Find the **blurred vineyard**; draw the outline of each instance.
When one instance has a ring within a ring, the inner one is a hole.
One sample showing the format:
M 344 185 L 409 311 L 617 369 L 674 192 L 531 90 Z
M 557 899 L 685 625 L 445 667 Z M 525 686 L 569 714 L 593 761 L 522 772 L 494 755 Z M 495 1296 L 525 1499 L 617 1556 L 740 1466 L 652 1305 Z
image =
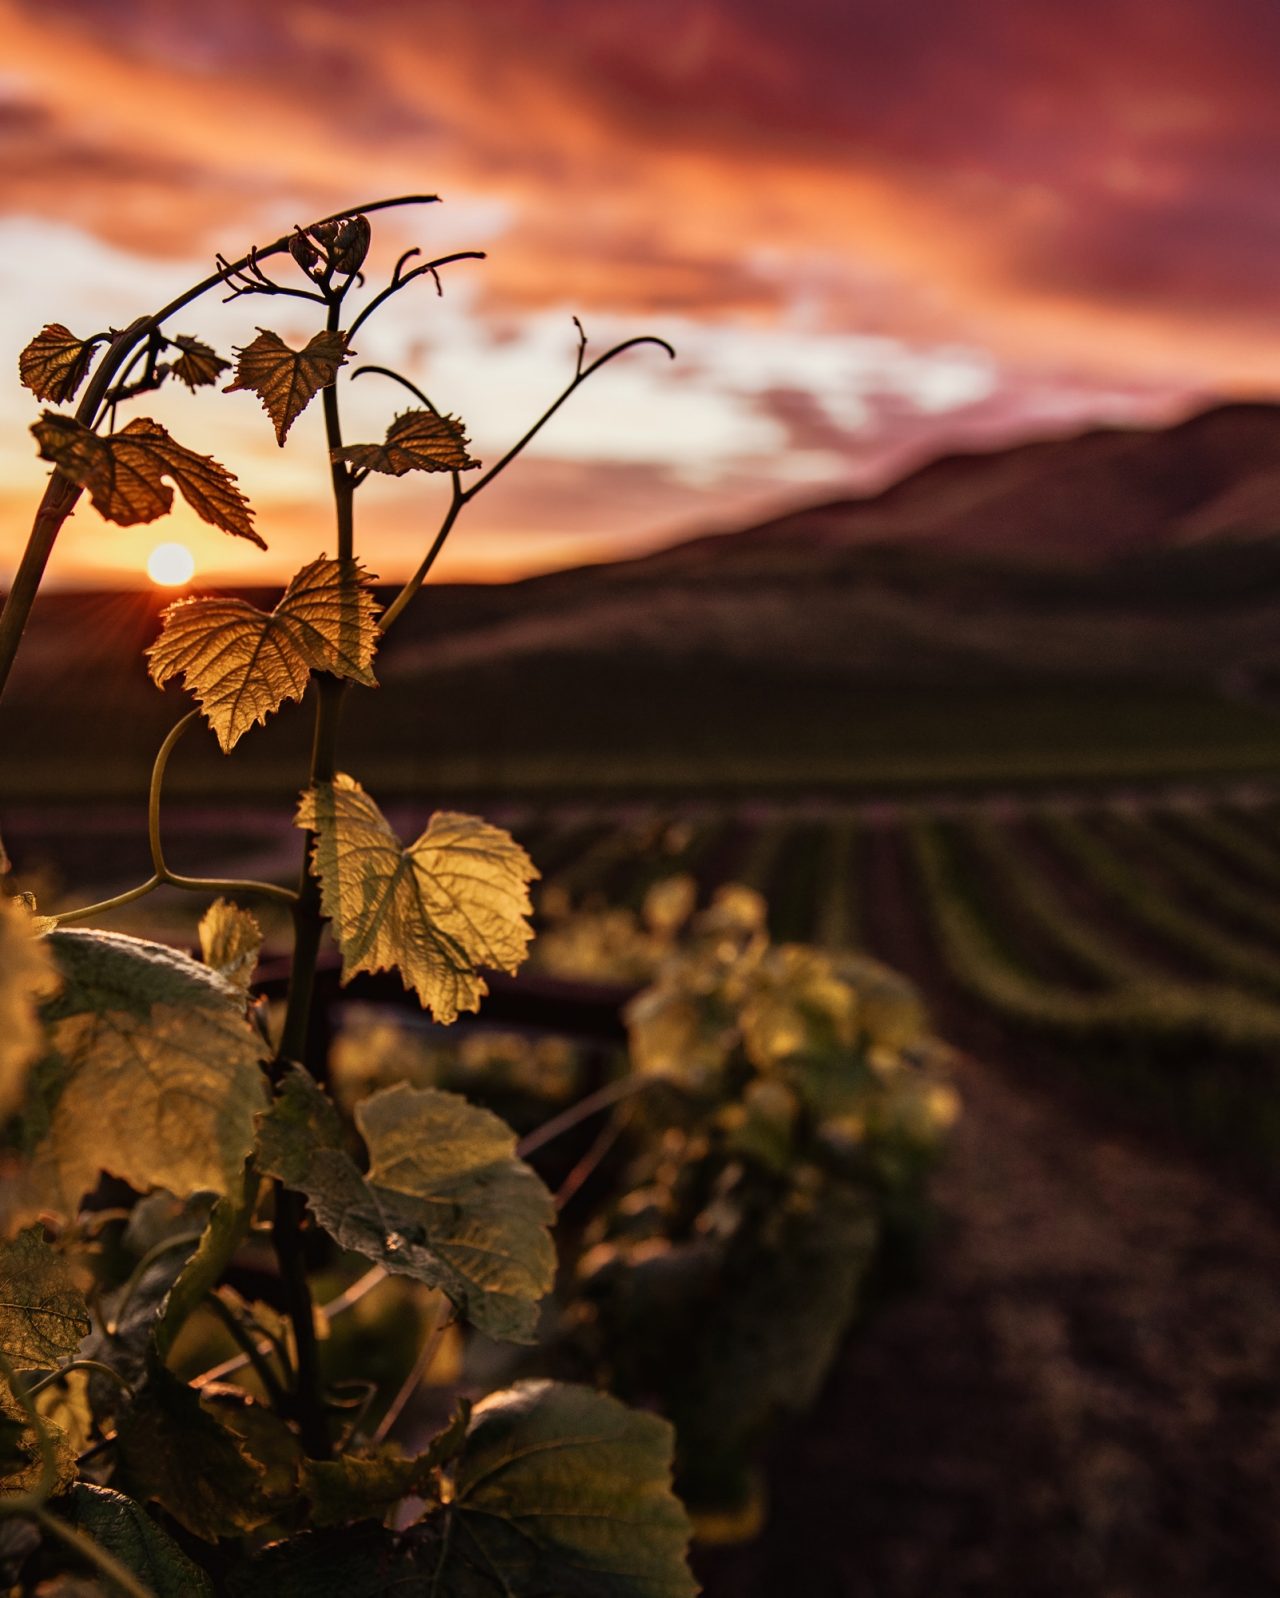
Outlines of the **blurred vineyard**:
M 1198 1140 L 1266 1155 L 1280 1149 L 1280 1105 L 1274 1100 L 1267 1059 L 1280 1041 L 1280 815 L 1272 805 L 1030 806 L 993 802 L 990 806 L 865 808 L 859 812 L 726 817 L 547 820 L 527 826 L 524 837 L 544 873 L 543 911 L 552 922 L 566 904 L 635 907 L 655 880 L 677 871 L 692 875 L 704 895 L 720 882 L 740 881 L 765 895 L 774 939 L 866 952 L 913 977 L 925 991 L 945 1035 L 985 1057 L 1019 1055 L 1026 1069 L 1075 1066 L 1107 1091 L 1139 1101 L 1143 1117 L 1191 1131 Z M 583 973 L 624 980 L 625 956 L 602 913 L 594 942 L 577 953 Z
M 877 803 L 712 807 L 487 806 L 527 846 L 542 874 L 534 965 L 568 907 L 600 912 L 576 927 L 577 948 L 556 956 L 562 972 L 624 986 L 643 975 L 628 966 L 626 926 L 654 882 L 683 873 L 694 879 L 701 903 L 721 884 L 738 881 L 764 895 L 773 940 L 869 954 L 916 980 L 941 1032 L 969 1052 L 1025 1070 L 1068 1071 L 1137 1106 L 1146 1123 L 1168 1122 L 1205 1143 L 1266 1157 L 1280 1149 L 1280 1104 L 1270 1090 L 1269 1058 L 1280 1043 L 1280 804 L 1266 787 L 1221 795 L 1207 789 L 1040 799 L 1010 794 Z M 22 879 L 51 910 L 67 905 L 64 880 L 91 895 L 117 891 L 146 873 L 142 819 L 122 810 L 76 811 L 73 826 L 54 806 L 12 814 L 7 833 Z M 212 860 L 287 882 L 296 870 L 297 835 L 254 810 L 175 810 L 169 828 L 173 856 L 195 871 Z M 187 907 L 159 898 L 115 917 L 128 931 L 174 936 Z M 406 810 L 392 818 L 409 834 L 422 819 Z

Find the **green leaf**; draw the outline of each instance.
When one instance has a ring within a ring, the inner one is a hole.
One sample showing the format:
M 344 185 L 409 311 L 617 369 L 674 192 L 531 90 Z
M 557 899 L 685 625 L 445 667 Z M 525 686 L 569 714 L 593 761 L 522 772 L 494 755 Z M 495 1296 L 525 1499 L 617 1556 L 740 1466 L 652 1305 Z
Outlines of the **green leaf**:
M 243 995 L 198 963 L 168 947 L 118 934 L 70 930 L 51 934 L 48 941 L 63 979 L 62 991 L 44 1006 L 50 1051 L 38 1068 L 24 1116 L 25 1142 L 32 1152 L 11 1196 L 11 1216 L 19 1222 L 47 1211 L 69 1218 L 104 1170 L 143 1190 L 161 1186 L 181 1198 L 202 1191 L 227 1194 L 239 1191 L 244 1161 L 253 1145 L 253 1117 L 265 1101 L 261 1040 L 245 1017 Z
M 359 972 L 395 968 L 439 1021 L 450 1024 L 462 1010 L 476 1010 L 487 987 L 476 968 L 484 966 L 513 972 L 523 959 L 531 936 L 528 883 L 539 875 L 525 851 L 506 832 L 475 817 L 439 811 L 414 844 L 404 847 L 372 799 L 352 777 L 340 773 L 332 783 L 320 784 L 303 794 L 295 824 L 316 834 L 311 858 L 321 884 L 323 906 L 343 957 L 343 983 Z
M 332 451 L 332 460 L 348 462 L 364 470 L 400 477 L 411 471 L 439 472 L 475 469 L 481 464 L 469 456 L 464 423 L 457 418 L 419 409 L 402 413 L 389 425 L 383 445 L 352 445 Z
M 347 349 L 347 334 L 336 331 L 322 331 L 313 336 L 302 350 L 294 350 L 272 331 L 259 329 L 257 338 L 238 352 L 235 379 L 223 392 L 250 391 L 258 394 L 275 428 L 278 442 L 282 447 L 290 427 L 318 391 L 334 383 L 339 369 L 353 352 Z
M 134 418 L 119 432 L 101 437 L 71 417 L 48 412 L 32 427 L 41 457 L 54 463 L 62 474 L 88 490 L 94 506 L 106 520 L 125 526 L 150 522 L 172 510 L 173 490 L 163 479 L 170 478 L 199 517 L 222 530 L 267 547 L 253 526 L 252 512 L 233 475 L 213 458 L 197 454 L 176 442 L 160 424 L 149 418 Z
M 461 1403 L 450 1425 L 436 1438 L 425 1453 L 411 1458 L 387 1449 L 365 1457 L 348 1452 L 333 1461 L 304 1461 L 301 1486 L 311 1502 L 311 1523 L 316 1527 L 326 1527 L 371 1518 L 383 1519 L 403 1498 L 433 1496 L 437 1470 L 459 1453 L 465 1441 L 471 1406 Z
M 356 1107 L 355 1118 L 369 1150 L 370 1168 L 363 1176 L 343 1148 L 343 1129 L 333 1106 L 306 1073 L 295 1067 L 260 1125 L 259 1165 L 305 1195 L 318 1221 L 341 1244 L 381 1263 L 386 1269 L 441 1289 L 478 1329 L 497 1339 L 533 1342 L 539 1301 L 552 1287 L 555 1255 L 547 1229 L 555 1218 L 552 1199 L 535 1173 L 515 1156 L 515 1134 L 497 1117 L 454 1094 L 399 1085 L 370 1096 Z
M 73 1355 L 91 1328 L 83 1295 L 72 1281 L 63 1260 L 45 1240 L 38 1227 L 25 1230 L 10 1242 L 0 1244 L 0 1351 L 15 1368 L 37 1370 L 52 1367 Z
M 121 1492 L 79 1481 L 57 1502 L 56 1511 L 65 1522 L 92 1538 L 149 1588 L 156 1598 L 214 1598 L 213 1580 L 150 1518 L 140 1504 Z
M 377 645 L 376 613 L 367 575 L 357 562 L 319 557 L 294 576 L 273 612 L 265 612 L 243 600 L 222 595 L 179 600 L 164 611 L 161 634 L 147 651 L 152 678 L 159 687 L 181 672 L 226 752 L 256 723 L 262 723 L 288 699 L 301 700 L 313 671 L 323 671 L 376 687 L 371 665 Z
M 212 1207 L 207 1225 L 194 1252 L 185 1262 L 159 1306 L 153 1333 L 155 1347 L 160 1358 L 165 1360 L 184 1324 L 214 1288 L 229 1266 L 236 1250 L 249 1230 L 260 1183 L 257 1172 L 249 1165 L 240 1194 L 218 1199 Z
M 465 1447 L 454 1469 L 453 1500 L 446 1513 L 453 1533 L 440 1539 L 435 1578 L 441 1598 L 650 1598 L 690 1598 L 699 1591 L 685 1563 L 691 1525 L 671 1489 L 673 1433 L 669 1423 L 588 1388 L 538 1381 L 490 1395 L 476 1407 Z
M 157 1502 L 191 1533 L 210 1542 L 257 1528 L 272 1517 L 272 1506 L 264 1501 L 265 1468 L 250 1456 L 241 1437 L 201 1403 L 199 1393 L 154 1362 L 148 1382 L 118 1426 L 116 1449 L 118 1479 L 134 1499 Z
M 252 913 L 238 907 L 228 900 L 219 898 L 208 908 L 197 927 L 203 962 L 212 970 L 237 989 L 247 990 L 253 976 L 262 942 L 261 928 Z
M 95 342 L 80 340 L 60 323 L 47 324 L 28 344 L 19 355 L 19 372 L 22 383 L 39 399 L 61 404 L 73 398 L 87 372 L 92 356 Z
M 30 912 L 21 901 L 0 899 L 0 1123 L 8 1119 L 23 1101 L 30 1067 L 44 1048 L 44 1036 L 38 1013 L 38 1002 L 56 991 L 59 979 L 48 942 L 39 936 Z

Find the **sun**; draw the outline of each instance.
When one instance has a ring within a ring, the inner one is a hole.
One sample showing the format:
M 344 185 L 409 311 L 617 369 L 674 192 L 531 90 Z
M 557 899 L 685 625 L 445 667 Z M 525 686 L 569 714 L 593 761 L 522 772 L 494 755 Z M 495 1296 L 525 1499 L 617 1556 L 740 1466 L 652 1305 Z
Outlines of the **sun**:
M 195 572 L 195 561 L 189 549 L 180 543 L 167 542 L 155 547 L 147 558 L 146 571 L 152 582 L 160 586 L 171 587 L 183 586 L 189 583 Z

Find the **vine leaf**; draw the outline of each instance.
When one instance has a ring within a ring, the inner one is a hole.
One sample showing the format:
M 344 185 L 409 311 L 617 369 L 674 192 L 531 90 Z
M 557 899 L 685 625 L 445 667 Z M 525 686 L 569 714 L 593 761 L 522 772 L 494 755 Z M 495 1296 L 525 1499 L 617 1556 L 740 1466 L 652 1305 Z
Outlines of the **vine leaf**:
M 160 1190 L 137 1201 L 119 1243 L 125 1256 L 135 1269 L 121 1286 L 104 1295 L 98 1304 L 93 1333 L 81 1350 L 81 1356 L 102 1362 L 137 1387 L 145 1380 L 153 1349 L 163 1358 L 173 1343 L 173 1321 L 167 1314 L 179 1282 L 191 1282 L 193 1275 L 203 1274 L 202 1255 L 218 1214 L 230 1201 L 221 1200 L 211 1206 L 207 1195 L 198 1195 L 181 1204 Z M 119 1414 L 126 1400 L 121 1386 L 95 1372 L 90 1376 L 94 1408 L 100 1421 Z
M 259 329 L 257 338 L 238 351 L 234 380 L 223 392 L 249 391 L 258 394 L 275 428 L 278 442 L 282 447 L 292 424 L 319 390 L 336 382 L 337 372 L 353 352 L 348 349 L 345 332 L 324 330 L 314 335 L 302 350 L 294 350 L 272 331 Z
M 46 1242 L 39 1228 L 33 1227 L 20 1232 L 13 1240 L 0 1244 L 0 1352 L 18 1369 L 49 1369 L 74 1354 L 91 1329 L 83 1295 L 74 1284 L 62 1258 Z
M 273 1542 L 231 1571 L 227 1586 L 228 1598 L 387 1598 L 387 1594 L 422 1595 L 424 1590 L 412 1554 L 401 1548 L 398 1537 L 375 1521 L 369 1519 L 353 1525 L 306 1532 Z
M 529 882 L 539 875 L 525 851 L 505 831 L 469 815 L 438 811 L 413 845 L 403 846 L 374 801 L 352 777 L 339 773 L 332 783 L 319 784 L 303 794 L 295 824 L 316 834 L 311 859 L 321 883 L 322 903 L 342 955 L 344 984 L 359 972 L 395 968 L 440 1023 L 452 1023 L 460 1011 L 476 1010 L 487 987 L 477 967 L 514 971 L 523 959 L 531 936 Z
M 61 404 L 73 398 L 88 370 L 94 349 L 94 341 L 80 340 L 59 322 L 46 325 L 22 350 L 19 357 L 20 380 L 38 399 Z
M 263 939 L 260 925 L 252 914 L 221 897 L 208 908 L 197 927 L 203 963 L 239 990 L 247 990 L 255 969 Z
M 421 409 L 412 409 L 397 416 L 389 426 L 383 445 L 349 445 L 332 452 L 333 461 L 345 461 L 366 470 L 397 476 L 416 470 L 429 472 L 460 471 L 477 468 L 482 464 L 469 456 L 464 422 L 456 418 Z
M 406 1275 L 442 1290 L 465 1317 L 493 1339 L 533 1342 L 538 1302 L 552 1286 L 555 1258 L 548 1229 L 554 1218 L 553 1200 L 535 1173 L 515 1156 L 515 1134 L 500 1118 L 452 1093 L 397 1085 L 372 1095 L 356 1106 L 355 1119 L 369 1152 L 369 1170 L 363 1175 L 344 1149 L 344 1128 L 334 1107 L 308 1075 L 295 1066 L 259 1127 L 258 1166 L 304 1194 L 317 1220 L 340 1244 L 381 1263 L 391 1273 Z
M 156 1501 L 192 1534 L 211 1542 L 258 1528 L 271 1518 L 272 1508 L 264 1493 L 266 1470 L 246 1449 L 243 1439 L 205 1405 L 197 1391 L 153 1361 L 146 1385 L 118 1426 L 116 1449 L 119 1479 L 131 1496 L 143 1502 Z
M 43 1030 L 38 1015 L 38 1003 L 57 989 L 59 977 L 47 942 L 38 936 L 31 914 L 20 900 L 0 900 L 0 1122 L 7 1120 L 22 1103 L 30 1066 L 43 1050 Z
M 685 1563 L 691 1527 L 684 1509 L 671 1490 L 673 1428 L 659 1417 L 631 1409 L 610 1395 L 573 1385 L 534 1380 L 488 1396 L 475 1409 L 464 1448 L 453 1470 L 452 1501 L 444 1514 L 456 1524 L 437 1544 L 435 1576 L 442 1598 L 474 1598 L 553 1593 L 567 1598 L 692 1598 L 699 1590 Z
M 256 723 L 262 723 L 288 699 L 302 699 L 313 669 L 376 687 L 371 663 L 379 640 L 375 624 L 377 609 L 369 587 L 369 578 L 357 562 L 321 557 L 294 575 L 275 609 L 267 613 L 240 599 L 216 595 L 176 601 L 164 611 L 161 634 L 147 652 L 152 678 L 159 687 L 181 672 L 226 753 Z
M 213 526 L 267 548 L 253 526 L 252 512 L 233 475 L 217 461 L 190 450 L 173 439 L 162 425 L 149 418 L 134 418 L 121 431 L 101 437 L 72 418 L 47 411 L 32 428 L 41 457 L 54 463 L 62 474 L 88 490 L 94 506 L 106 520 L 124 526 L 150 522 L 172 510 L 173 490 L 163 479 L 170 478 L 197 515 Z
M 448 1427 L 435 1438 L 425 1453 L 410 1458 L 385 1448 L 365 1457 L 348 1452 L 331 1461 L 303 1461 L 301 1485 L 311 1504 L 310 1524 L 323 1528 L 373 1517 L 382 1518 L 405 1497 L 434 1497 L 436 1472 L 459 1453 L 465 1441 L 471 1406 L 463 1399 Z
M 161 1186 L 180 1198 L 199 1192 L 234 1193 L 240 1188 L 243 1164 L 253 1145 L 253 1118 L 265 1100 L 264 1079 L 258 1065 L 263 1045 L 245 1016 L 243 995 L 197 962 L 170 948 L 123 935 L 74 929 L 52 933 L 48 940 L 63 981 L 62 990 L 43 1007 L 50 1051 L 37 1065 L 23 1119 L 24 1141 L 31 1154 L 5 1196 L 11 1221 L 24 1222 L 47 1212 L 70 1218 L 104 1170 L 143 1190 Z
M 194 337 L 178 335 L 171 342 L 181 350 L 181 354 L 169 364 L 169 370 L 191 390 L 216 384 L 224 371 L 228 369 L 230 363 L 206 343 Z
M 143 1582 L 156 1598 L 214 1598 L 214 1589 L 209 1575 L 189 1559 L 167 1533 L 157 1525 L 136 1501 L 112 1489 L 78 1481 L 56 1506 L 61 1517 L 105 1549 Z
M 5 1496 L 34 1492 L 43 1482 L 43 1459 L 39 1439 L 27 1413 L 7 1382 L 0 1380 L 0 1504 Z M 76 1456 L 66 1432 L 47 1416 L 41 1416 L 42 1425 L 52 1445 L 54 1466 L 53 1493 L 64 1491 L 75 1480 L 78 1468 Z

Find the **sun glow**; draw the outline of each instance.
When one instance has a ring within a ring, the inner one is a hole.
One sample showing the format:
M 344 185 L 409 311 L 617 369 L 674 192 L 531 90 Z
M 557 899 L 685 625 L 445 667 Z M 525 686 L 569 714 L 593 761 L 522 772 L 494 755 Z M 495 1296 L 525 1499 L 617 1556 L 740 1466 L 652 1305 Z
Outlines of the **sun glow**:
M 172 587 L 183 586 L 192 580 L 195 570 L 195 561 L 189 549 L 183 544 L 168 542 L 156 546 L 148 556 L 146 567 L 148 576 L 157 586 Z

